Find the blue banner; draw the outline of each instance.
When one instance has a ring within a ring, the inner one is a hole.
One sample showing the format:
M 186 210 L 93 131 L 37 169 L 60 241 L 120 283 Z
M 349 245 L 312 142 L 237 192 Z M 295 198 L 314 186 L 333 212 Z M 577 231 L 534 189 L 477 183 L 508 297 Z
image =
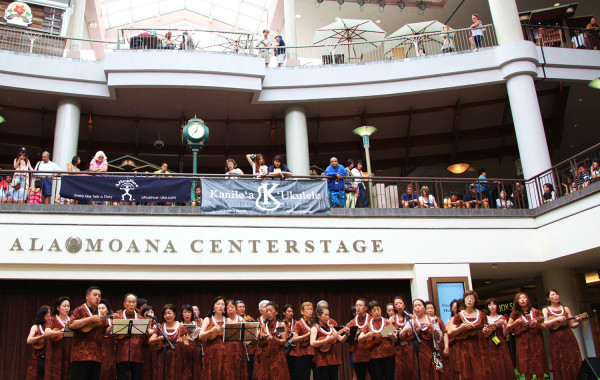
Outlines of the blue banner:
M 258 179 L 211 179 L 203 178 L 202 183 L 202 213 L 211 214 L 279 215 L 330 215 L 330 206 L 327 189 L 326 180 L 280 180 Z
M 461 299 L 465 291 L 464 284 L 463 282 L 449 282 L 445 283 L 439 282 L 437 284 L 437 288 L 439 307 L 439 314 L 443 321 L 447 321 L 451 317 L 451 313 L 450 304 L 452 300 L 457 299 Z
M 105 201 L 118 202 L 171 202 L 182 203 L 190 201 L 191 182 L 189 178 L 157 177 L 121 177 L 74 175 L 72 176 L 63 176 L 61 180 L 60 195 L 66 198 L 99 202 Z

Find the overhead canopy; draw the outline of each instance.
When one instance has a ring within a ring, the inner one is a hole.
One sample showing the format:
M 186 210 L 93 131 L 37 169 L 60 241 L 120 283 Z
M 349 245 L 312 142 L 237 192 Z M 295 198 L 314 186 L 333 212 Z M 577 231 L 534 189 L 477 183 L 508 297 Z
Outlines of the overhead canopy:
M 187 10 L 252 33 L 259 33 L 267 24 L 267 13 L 271 4 L 271 0 L 230 0 L 224 1 L 216 0 L 99 0 L 102 8 L 102 14 L 106 29 L 130 25 L 131 23 L 175 12 Z

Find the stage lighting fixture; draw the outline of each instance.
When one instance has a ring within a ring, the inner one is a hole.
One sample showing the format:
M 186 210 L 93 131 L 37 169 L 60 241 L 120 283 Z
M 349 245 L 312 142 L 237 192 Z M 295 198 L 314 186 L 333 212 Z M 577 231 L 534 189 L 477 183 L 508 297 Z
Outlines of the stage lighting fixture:
M 382 8 L 384 8 L 386 4 L 386 0 L 379 0 L 379 6 Z
M 365 0 L 357 0 L 358 5 L 362 7 L 363 6 L 365 5 Z
M 344 3 L 344 0 L 337 0 L 338 4 L 341 5 Z
M 399 0 L 401 1 L 398 1 L 398 6 L 400 9 L 404 9 L 406 6 L 406 5 L 403 0 Z
M 417 6 L 418 9 L 422 11 L 424 11 L 426 9 L 427 5 L 422 0 Z

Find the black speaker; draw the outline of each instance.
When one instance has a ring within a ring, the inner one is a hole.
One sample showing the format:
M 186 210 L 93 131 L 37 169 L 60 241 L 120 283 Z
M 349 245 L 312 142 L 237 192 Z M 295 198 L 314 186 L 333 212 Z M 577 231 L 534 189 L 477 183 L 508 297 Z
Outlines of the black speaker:
M 592 358 L 588 358 L 584 360 L 580 368 L 577 378 L 577 380 L 596 380 L 600 379 L 600 357 L 594 357 Z

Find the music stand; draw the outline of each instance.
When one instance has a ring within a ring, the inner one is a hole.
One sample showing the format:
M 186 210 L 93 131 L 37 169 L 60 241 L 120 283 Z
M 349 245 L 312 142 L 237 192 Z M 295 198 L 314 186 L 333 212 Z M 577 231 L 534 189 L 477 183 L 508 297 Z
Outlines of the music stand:
M 245 351 L 246 362 L 250 361 L 245 342 L 254 341 L 258 341 L 259 322 L 236 322 L 232 323 L 225 323 L 223 326 L 223 342 L 241 342 L 245 350 L 241 352 L 240 363 L 240 378 L 245 378 L 244 353 Z
M 143 335 L 146 333 L 150 319 L 113 319 L 112 330 L 112 335 L 124 335 L 130 338 L 133 335 Z M 131 350 L 131 339 L 129 339 L 128 344 L 128 362 L 129 372 L 131 375 L 131 362 L 130 358 Z

